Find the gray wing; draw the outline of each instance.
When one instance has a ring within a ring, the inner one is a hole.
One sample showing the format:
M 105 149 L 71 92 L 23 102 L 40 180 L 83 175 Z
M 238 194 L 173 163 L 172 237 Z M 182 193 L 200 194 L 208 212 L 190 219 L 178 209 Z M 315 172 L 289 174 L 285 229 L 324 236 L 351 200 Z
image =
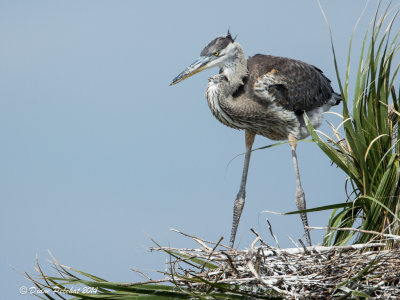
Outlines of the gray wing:
M 323 105 L 330 100 L 339 103 L 338 95 L 333 90 L 330 84 L 330 80 L 323 74 L 321 70 L 304 62 L 287 58 L 258 54 L 248 59 L 249 81 L 249 87 L 253 87 L 253 93 L 263 101 L 274 101 L 286 109 L 297 112 L 308 111 L 314 109 Z

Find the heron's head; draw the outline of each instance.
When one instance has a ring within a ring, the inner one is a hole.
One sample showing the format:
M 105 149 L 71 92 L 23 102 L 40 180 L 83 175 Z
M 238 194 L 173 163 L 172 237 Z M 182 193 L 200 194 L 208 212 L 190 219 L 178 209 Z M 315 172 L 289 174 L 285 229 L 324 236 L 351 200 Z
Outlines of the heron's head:
M 200 57 L 177 76 L 173 79 L 170 85 L 176 84 L 197 73 L 209 68 L 218 67 L 222 68 L 230 62 L 236 57 L 238 44 L 234 40 L 228 30 L 228 34 L 225 36 L 218 37 L 212 40 L 200 53 Z

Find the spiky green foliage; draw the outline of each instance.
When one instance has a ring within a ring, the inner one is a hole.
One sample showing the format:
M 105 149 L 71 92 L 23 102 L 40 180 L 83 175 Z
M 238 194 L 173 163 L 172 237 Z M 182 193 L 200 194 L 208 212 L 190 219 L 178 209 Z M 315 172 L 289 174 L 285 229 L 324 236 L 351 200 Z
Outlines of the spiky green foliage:
M 332 48 L 337 77 L 343 101 L 343 110 L 342 121 L 337 128 L 333 127 L 334 131 L 334 136 L 325 140 L 319 136 L 320 132 L 312 128 L 309 122 L 307 121 L 312 138 L 331 160 L 347 174 L 351 192 L 347 202 L 329 206 L 334 209 L 329 221 L 329 227 L 355 227 L 382 233 L 399 234 L 400 202 L 400 150 L 398 121 L 400 117 L 399 108 L 399 85 L 397 77 L 399 69 L 398 59 L 397 55 L 400 48 L 398 41 L 400 30 L 393 33 L 394 24 L 399 11 L 390 11 L 390 5 L 381 13 L 379 5 L 372 23 L 365 34 L 360 55 L 358 67 L 355 75 L 353 96 L 349 94 L 351 48 L 354 32 L 350 41 L 344 82 L 341 78 L 334 47 L 332 41 Z M 346 244 L 355 234 L 351 231 L 335 231 L 329 230 L 324 239 L 324 245 L 332 244 L 339 245 Z M 375 236 L 365 233 L 358 233 L 354 240 L 355 243 L 365 243 Z M 339 128 L 343 126 L 344 138 L 340 133 Z M 389 242 L 387 246 L 392 248 L 393 244 Z M 352 114 L 349 110 L 352 105 Z

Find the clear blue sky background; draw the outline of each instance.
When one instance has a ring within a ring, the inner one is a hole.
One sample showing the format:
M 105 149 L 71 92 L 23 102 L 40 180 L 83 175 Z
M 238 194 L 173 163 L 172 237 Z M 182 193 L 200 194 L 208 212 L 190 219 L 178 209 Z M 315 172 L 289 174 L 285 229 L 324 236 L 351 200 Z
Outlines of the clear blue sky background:
M 64 264 L 98 275 L 112 281 L 133 281 L 142 279 L 128 268 L 163 270 L 166 255 L 148 252 L 152 244 L 146 233 L 161 244 L 182 247 L 194 246 L 191 241 L 169 231 L 170 226 L 215 242 L 221 236 L 229 239 L 233 202 L 239 185 L 243 157 L 239 157 L 226 168 L 231 158 L 244 151 L 243 133 L 223 126 L 211 115 L 204 96 L 207 80 L 217 69 L 205 71 L 173 87 L 168 86 L 171 80 L 198 56 L 203 47 L 213 38 L 226 32 L 228 27 L 242 45 L 246 54 L 265 53 L 299 59 L 317 66 L 332 80 L 334 88 L 338 90 L 327 27 L 316 1 L 164 1 L 1 1 L 0 6 L 0 131 L 1 267 L 2 299 L 33 298 L 19 295 L 18 287 L 32 285 L 11 268 L 32 272 L 36 253 L 47 270 L 47 248 Z M 289 147 L 283 146 L 255 152 L 251 163 L 247 189 L 247 200 L 238 233 L 236 245 L 241 248 L 247 247 L 254 238 L 249 230 L 252 226 L 263 235 L 268 242 L 273 243 L 267 232 L 265 217 L 270 218 L 275 233 L 283 247 L 291 246 L 286 236 L 301 238 L 303 233 L 299 216 L 280 216 L 260 214 L 263 210 L 283 212 L 295 210 L 295 181 Z M 345 175 L 325 157 L 317 146 L 311 143 L 301 143 L 297 149 L 308 208 L 345 201 Z M 359 0 L 321 1 L 331 23 L 340 67 L 343 74 L 350 33 L 366 1 Z M 328 213 L 309 214 L 310 225 L 323 226 L 327 224 Z M 372 0 L 360 27 L 365 29 L 374 11 L 376 2 Z M 312 232 L 313 243 L 322 242 L 322 232 Z M 255 146 L 267 145 L 272 142 L 259 136 Z M 355 39 L 354 51 L 359 50 L 362 31 Z M 327 118 L 337 124 L 339 119 L 331 115 Z M 325 124 L 321 129 L 330 133 L 329 126 Z

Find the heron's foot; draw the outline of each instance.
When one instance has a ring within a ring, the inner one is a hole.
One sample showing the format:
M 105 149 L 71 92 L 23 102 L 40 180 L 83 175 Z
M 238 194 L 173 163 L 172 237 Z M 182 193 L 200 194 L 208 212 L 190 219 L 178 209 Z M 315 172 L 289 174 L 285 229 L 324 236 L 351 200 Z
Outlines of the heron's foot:
M 231 232 L 230 243 L 230 247 L 233 247 L 239 222 L 241 216 L 245 201 L 245 196 L 243 195 L 239 195 L 239 193 L 234 203 L 233 216 L 233 220 Z
M 296 205 L 299 211 L 300 210 L 305 210 L 306 208 L 306 204 L 304 191 L 302 189 L 296 191 Z M 302 221 L 306 239 L 308 246 L 312 246 L 311 241 L 309 229 L 306 228 L 307 225 L 308 227 L 308 221 L 307 214 L 305 213 L 301 213 L 300 216 Z

